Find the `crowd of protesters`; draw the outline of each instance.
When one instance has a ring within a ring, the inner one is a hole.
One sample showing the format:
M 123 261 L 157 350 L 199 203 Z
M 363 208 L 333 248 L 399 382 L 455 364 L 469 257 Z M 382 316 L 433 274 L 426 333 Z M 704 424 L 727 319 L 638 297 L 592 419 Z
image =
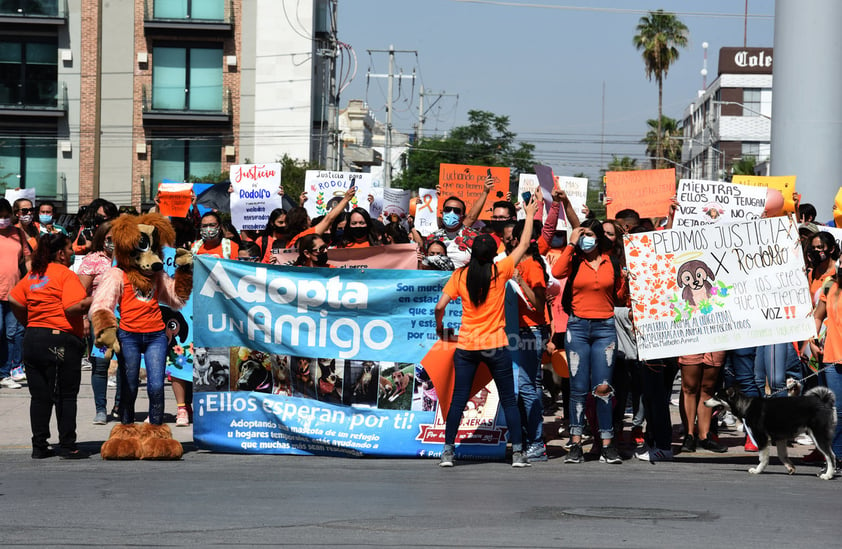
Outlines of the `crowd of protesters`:
M 825 384 L 837 394 L 842 393 L 842 334 L 838 312 L 840 251 L 835 239 L 815 223 L 815 209 L 807 204 L 796 206 L 819 339 L 643 362 L 637 356 L 622 235 L 670 228 L 676 202 L 664 218 L 643 219 L 632 209 L 621 209 L 613 219 L 599 220 L 590 212 L 576 212 L 563 191 L 554 190 L 546 217 L 540 214 L 540 189 L 524 208 L 525 219 L 518 221 L 518 208 L 511 200 L 487 201 L 494 183 L 490 176 L 481 195 L 470 207 L 458 196 L 440 196 L 439 228 L 425 237 L 414 228 L 411 215 L 373 218 L 365 207 L 348 208 L 357 190 L 352 186 L 326 215 L 311 220 L 305 208 L 306 193 L 302 193 L 297 206 L 273 210 L 263 231 L 237 231 L 226 214 L 214 211 L 200 213 L 195 201 L 186 217 L 172 220 L 178 245 L 200 255 L 276 264 L 279 250 L 292 248 L 299 253 L 289 265 L 330 268 L 327 250 L 417 243 L 419 269 L 454 271 L 436 309 L 440 337 L 449 338 L 439 317 L 448 301 L 462 297 L 463 313 L 455 365 L 456 383 L 448 417 L 441 466 L 452 466 L 460 451 L 455 444 L 456 431 L 479 361 L 490 365 L 507 420 L 514 455 L 513 466 L 548 460 L 543 418 L 557 407 L 569 433 L 565 463 L 581 463 L 587 459 L 582 445 L 592 439 L 591 455 L 608 464 L 623 463 L 617 442 L 623 440 L 624 415 L 629 408 L 633 418 L 627 440 L 638 460 L 670 461 L 676 452 L 727 452 L 717 433 L 721 425 L 734 426 L 733 419 L 702 405 L 721 385 L 737 385 L 746 395 L 783 397 L 789 379 Z M 95 351 L 86 314 L 101 277 L 112 265 L 111 222 L 121 214 L 115 204 L 98 198 L 61 226 L 53 203 L 0 199 L 0 316 L 5 337 L 0 337 L 0 388 L 19 389 L 24 380 L 30 390 L 33 459 L 54 455 L 47 445 L 51 410 L 54 406 L 59 426 L 59 452 L 65 457 L 83 457 L 75 445 L 76 403 L 83 362 L 90 368 L 93 393 L 93 423 L 103 425 L 121 414 L 119 383 L 111 411 L 107 405 L 110 361 Z M 192 421 L 192 386 L 190 380 L 171 379 L 177 405 L 175 426 L 188 426 Z M 517 294 L 518 339 L 513 349 L 502 334 L 505 308 L 515 306 L 504 299 L 507 286 Z M 674 440 L 670 416 L 672 388 L 680 371 L 681 438 Z M 833 450 L 842 457 L 842 424 L 838 422 Z M 807 376 L 809 359 L 824 366 L 821 376 Z M 64 348 L 61 358 L 36 352 L 50 346 Z M 560 215 L 569 221 L 571 232 L 556 228 Z M 756 451 L 750 437 L 746 437 L 743 450 Z M 551 367 L 560 354 L 567 369 Z M 512 360 L 519 365 L 515 393 Z M 74 256 L 84 256 L 74 275 Z M 482 212 L 490 212 L 490 221 L 479 222 Z M 804 460 L 821 459 L 815 451 Z

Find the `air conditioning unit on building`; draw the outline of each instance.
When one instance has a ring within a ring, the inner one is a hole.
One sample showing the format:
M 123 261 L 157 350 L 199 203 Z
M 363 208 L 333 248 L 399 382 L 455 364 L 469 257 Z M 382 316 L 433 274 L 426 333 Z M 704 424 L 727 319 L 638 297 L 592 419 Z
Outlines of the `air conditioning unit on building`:
M 235 156 L 236 152 L 235 150 L 235 146 L 231 145 L 226 145 L 224 148 L 224 153 L 227 158 L 230 158 Z

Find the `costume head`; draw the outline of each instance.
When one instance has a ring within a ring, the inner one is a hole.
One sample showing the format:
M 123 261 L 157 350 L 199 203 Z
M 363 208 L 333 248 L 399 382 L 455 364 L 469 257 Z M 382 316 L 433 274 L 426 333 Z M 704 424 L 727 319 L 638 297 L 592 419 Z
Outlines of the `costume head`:
M 175 231 L 166 217 L 156 213 L 149 213 L 141 216 L 123 215 L 114 221 L 112 227 L 112 240 L 114 244 L 114 257 L 118 266 L 127 273 L 134 285 L 141 290 L 148 291 L 151 287 L 151 276 L 155 273 L 163 270 L 162 250 L 164 246 L 172 246 L 175 240 Z

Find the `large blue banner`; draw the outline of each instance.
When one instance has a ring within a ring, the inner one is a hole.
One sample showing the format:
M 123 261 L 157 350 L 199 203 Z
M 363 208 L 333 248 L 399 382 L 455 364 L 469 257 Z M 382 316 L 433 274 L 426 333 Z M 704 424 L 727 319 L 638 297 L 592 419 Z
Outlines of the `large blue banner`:
M 193 298 L 195 339 L 196 346 L 231 346 L 244 345 L 267 352 L 316 357 L 325 356 L 348 360 L 383 360 L 384 352 L 400 356 L 402 362 L 419 363 L 437 338 L 435 331 L 434 307 L 450 274 L 436 271 L 401 271 L 381 269 L 338 269 L 290 267 L 258 264 L 197 256 L 194 263 L 195 277 Z M 460 311 L 458 305 L 451 304 L 444 323 L 450 327 L 458 326 Z

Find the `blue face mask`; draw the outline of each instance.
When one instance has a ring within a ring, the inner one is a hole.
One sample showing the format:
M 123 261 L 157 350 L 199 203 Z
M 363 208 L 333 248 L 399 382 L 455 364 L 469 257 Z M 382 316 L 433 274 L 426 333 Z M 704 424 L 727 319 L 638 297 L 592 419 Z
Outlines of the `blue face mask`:
M 454 212 L 447 212 L 442 215 L 443 222 L 446 227 L 455 227 L 460 223 L 459 215 Z
M 580 249 L 584 252 L 588 252 L 592 250 L 596 247 L 597 241 L 596 237 L 588 236 L 582 236 L 579 240 L 578 245 Z
M 52 215 L 39 214 L 39 223 L 43 225 L 48 225 L 52 223 L 53 217 Z

